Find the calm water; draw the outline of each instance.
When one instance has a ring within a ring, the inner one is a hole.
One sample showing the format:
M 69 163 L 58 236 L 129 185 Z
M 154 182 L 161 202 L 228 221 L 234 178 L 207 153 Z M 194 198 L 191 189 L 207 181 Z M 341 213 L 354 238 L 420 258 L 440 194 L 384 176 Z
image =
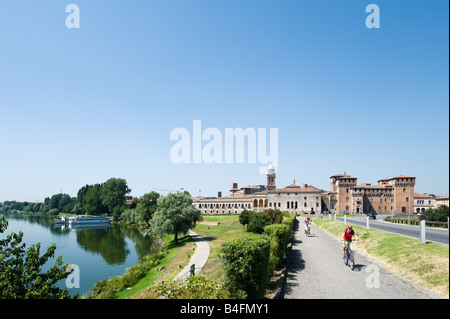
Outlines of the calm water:
M 76 264 L 79 269 L 80 288 L 68 288 L 64 280 L 58 283 L 59 288 L 68 290 L 71 295 L 78 293 L 82 296 L 89 292 L 94 283 L 100 280 L 107 279 L 119 275 L 123 275 L 127 268 L 138 263 L 139 258 L 145 255 L 158 252 L 160 246 L 158 240 L 148 235 L 142 234 L 136 229 L 113 225 L 101 229 L 97 228 L 74 228 L 66 226 L 55 226 L 52 218 L 36 216 L 5 216 L 8 220 L 8 227 L 4 233 L 0 235 L 2 239 L 12 232 L 18 233 L 23 231 L 23 240 L 27 248 L 32 244 L 41 243 L 40 257 L 46 252 L 48 246 L 55 243 L 56 247 L 55 258 L 49 260 L 43 268 L 45 271 L 55 264 L 56 259 L 60 254 L 64 263 Z

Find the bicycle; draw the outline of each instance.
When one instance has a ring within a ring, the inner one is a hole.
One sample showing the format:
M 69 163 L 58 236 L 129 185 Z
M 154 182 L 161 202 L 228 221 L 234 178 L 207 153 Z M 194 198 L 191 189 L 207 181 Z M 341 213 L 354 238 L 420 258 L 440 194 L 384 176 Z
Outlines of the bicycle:
M 305 230 L 304 230 L 306 235 L 309 235 L 310 233 L 310 223 L 309 225 L 305 224 Z
M 351 247 L 351 242 L 349 242 L 349 245 L 344 248 L 344 264 L 350 266 L 350 267 L 353 271 L 355 267 L 355 262 L 354 253 Z

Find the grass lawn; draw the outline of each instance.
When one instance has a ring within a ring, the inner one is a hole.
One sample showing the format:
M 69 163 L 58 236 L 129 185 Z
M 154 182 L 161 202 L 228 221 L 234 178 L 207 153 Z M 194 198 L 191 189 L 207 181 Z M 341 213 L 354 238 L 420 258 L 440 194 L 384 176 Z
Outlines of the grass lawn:
M 372 229 L 367 230 L 363 227 L 358 226 L 354 226 L 355 232 L 361 241 L 352 243 L 356 249 L 376 261 L 389 271 L 400 275 L 425 288 L 445 298 L 449 298 L 449 246 L 441 244 L 428 242 L 425 244 L 419 244 L 421 240 L 403 236 Z M 327 218 L 313 218 L 313 224 L 340 239 L 345 228 L 343 222 L 331 220 Z
M 221 244 L 228 242 L 245 234 L 243 227 L 239 222 L 239 215 L 214 215 L 216 216 L 203 215 L 203 222 L 217 222 L 221 224 L 217 225 L 212 225 L 198 224 L 193 231 L 200 235 L 207 241 L 210 246 L 210 254 L 208 260 L 201 273 L 204 276 L 210 279 L 218 281 L 224 279 L 224 274 L 219 257 L 218 257 Z

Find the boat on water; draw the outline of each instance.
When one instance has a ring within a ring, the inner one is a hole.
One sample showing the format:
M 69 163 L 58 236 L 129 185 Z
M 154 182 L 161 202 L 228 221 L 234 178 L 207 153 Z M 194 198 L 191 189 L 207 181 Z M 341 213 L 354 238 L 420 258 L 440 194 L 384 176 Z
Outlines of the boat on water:
M 69 225 L 73 226 L 76 225 L 97 224 L 102 225 L 111 223 L 111 219 L 109 217 L 103 216 L 77 216 L 73 217 L 70 217 L 68 221 Z
M 61 216 L 61 218 L 59 219 L 54 219 L 55 224 L 67 224 L 69 219 L 69 218 L 65 216 Z

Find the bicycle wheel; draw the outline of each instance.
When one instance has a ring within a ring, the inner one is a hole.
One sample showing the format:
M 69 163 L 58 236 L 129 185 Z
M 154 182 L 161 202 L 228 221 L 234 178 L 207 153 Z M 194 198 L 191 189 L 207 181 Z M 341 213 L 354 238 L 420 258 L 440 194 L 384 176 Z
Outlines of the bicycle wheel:
M 353 271 L 355 267 L 355 262 L 354 253 L 352 249 L 350 255 L 351 261 L 350 266 Z
M 348 248 L 345 248 L 344 255 L 344 261 L 345 265 L 348 265 Z
M 348 254 L 348 258 L 350 259 L 350 263 L 349 265 L 352 270 L 355 269 L 355 254 L 354 254 L 352 249 L 349 249 Z

